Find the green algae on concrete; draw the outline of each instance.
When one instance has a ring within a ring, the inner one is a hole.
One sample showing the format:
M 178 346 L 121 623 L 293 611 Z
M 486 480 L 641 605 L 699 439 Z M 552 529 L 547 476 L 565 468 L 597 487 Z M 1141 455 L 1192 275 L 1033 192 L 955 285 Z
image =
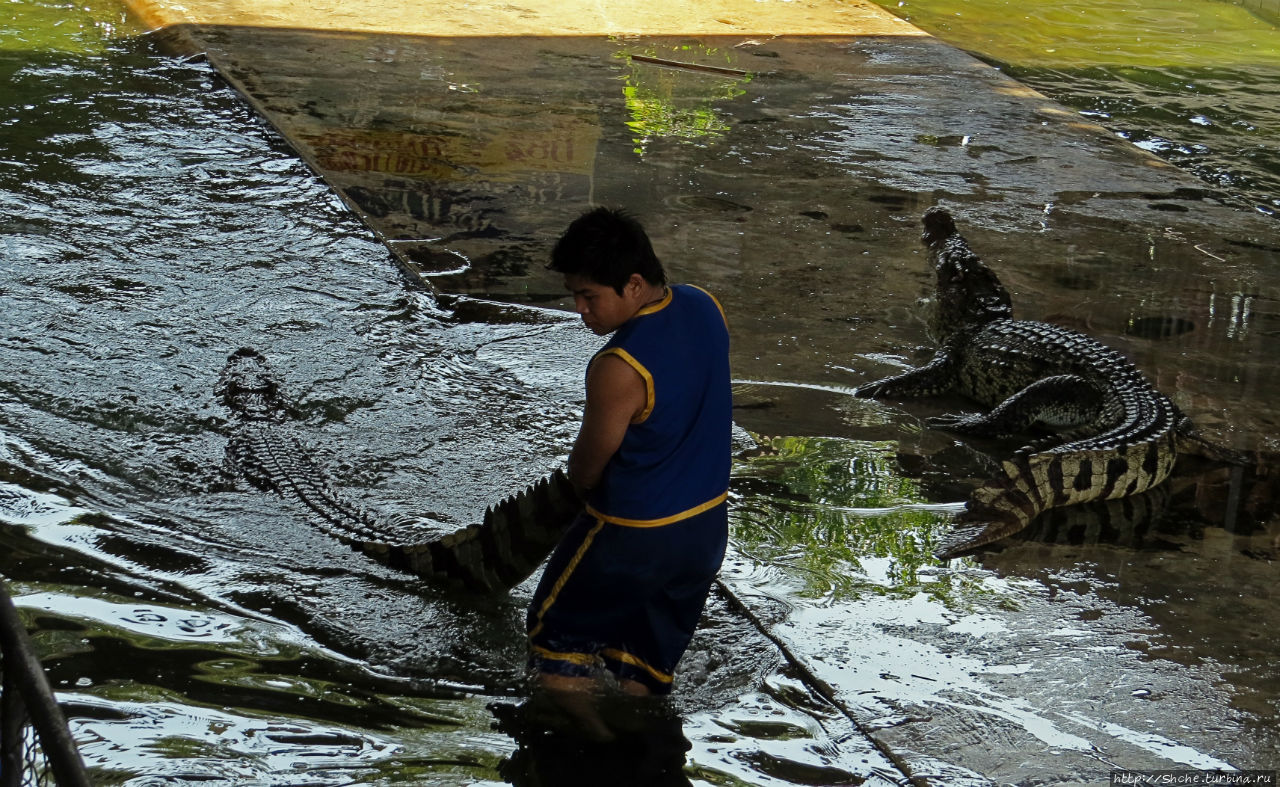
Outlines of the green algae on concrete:
M 145 29 L 134 16 L 125 13 L 121 5 L 113 0 L 84 0 L 73 4 L 45 0 L 34 2 L 12 2 L 5 4 L 8 17 L 0 28 L 0 52 L 61 52 L 80 55 L 95 55 L 101 53 L 109 41 L 119 37 L 141 34 Z
M 285 0 L 201 0 L 181 4 L 164 0 L 127 0 L 143 20 L 156 28 L 172 25 L 282 27 L 317 30 L 440 36 L 708 35 L 922 35 L 917 29 L 862 0 L 651 0 L 642 4 L 623 0 L 536 0 L 516 3 L 497 0 L 411 4 L 373 0 L 355 5 L 337 0 L 301 4 Z
M 1035 0 L 881 0 L 886 9 L 964 49 L 1010 65 L 1041 68 L 1070 68 L 1101 65 L 1142 68 L 1185 67 L 1211 69 L 1257 64 L 1280 64 L 1280 31 L 1242 7 L 1218 0 L 1144 0 L 1140 3 L 1117 3 L 1112 0 L 1079 0 L 1069 3 Z

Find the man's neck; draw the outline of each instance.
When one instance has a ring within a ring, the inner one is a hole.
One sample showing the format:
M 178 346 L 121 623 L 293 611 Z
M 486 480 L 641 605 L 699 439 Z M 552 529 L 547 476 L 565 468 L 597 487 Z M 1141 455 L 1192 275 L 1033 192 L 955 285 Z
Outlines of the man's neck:
M 649 285 L 647 289 L 641 295 L 641 305 L 637 308 L 637 312 L 662 301 L 667 295 L 668 290 L 666 285 Z

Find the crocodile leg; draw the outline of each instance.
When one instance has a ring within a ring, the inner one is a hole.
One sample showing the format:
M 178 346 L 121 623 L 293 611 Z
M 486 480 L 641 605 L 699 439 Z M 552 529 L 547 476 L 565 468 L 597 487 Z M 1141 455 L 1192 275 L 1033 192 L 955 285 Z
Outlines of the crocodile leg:
M 1006 399 L 986 414 L 949 414 L 930 418 L 926 421 L 930 426 L 966 435 L 999 437 L 1022 433 L 1036 425 L 1055 427 L 1068 427 L 1094 423 L 1100 417 L 1103 394 L 1078 375 L 1058 375 L 1037 380 Z
M 912 369 L 902 374 L 881 379 L 856 388 L 854 395 L 861 398 L 908 398 L 938 395 L 946 393 L 952 389 L 956 380 L 956 364 L 950 354 L 944 350 L 939 352 L 924 366 Z

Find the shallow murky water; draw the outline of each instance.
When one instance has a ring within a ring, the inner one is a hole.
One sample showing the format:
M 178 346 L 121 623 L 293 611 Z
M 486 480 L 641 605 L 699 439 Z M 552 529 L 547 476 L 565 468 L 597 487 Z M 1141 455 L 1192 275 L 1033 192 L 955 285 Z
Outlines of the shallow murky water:
M 241 485 L 222 467 L 227 421 L 211 390 L 226 353 L 247 344 L 268 354 L 298 405 L 301 434 L 350 495 L 429 530 L 453 529 L 561 461 L 579 416 L 582 362 L 598 342 L 555 306 L 562 294 L 537 265 L 555 231 L 589 199 L 635 205 L 678 277 L 711 285 L 734 320 L 737 422 L 760 437 L 734 468 L 734 546 L 704 626 L 678 678 L 689 778 L 700 784 L 836 784 L 932 778 L 946 784 L 1105 782 L 1110 767 L 1275 767 L 1279 681 L 1272 639 L 1277 558 L 1271 475 L 1193 468 L 1161 498 L 1048 523 L 996 554 L 939 567 L 926 548 L 1001 449 L 921 429 L 919 418 L 955 402 L 901 407 L 849 398 L 849 388 L 928 355 L 920 304 L 928 282 L 916 240 L 919 210 L 939 198 L 961 211 L 974 243 L 1008 282 L 1021 315 L 1066 321 L 1124 348 L 1217 440 L 1268 458 L 1276 448 L 1277 245 L 1262 224 L 1234 224 L 1173 190 L 1115 199 L 1155 207 L 1141 219 L 1053 183 L 990 179 L 1024 151 L 977 149 L 946 117 L 898 108 L 909 88 L 894 69 L 912 57 L 887 42 L 682 43 L 597 41 L 459 42 L 415 48 L 375 37 L 323 39 L 324 52 L 414 74 L 422 94 L 369 93 L 364 106 L 310 106 L 308 119 L 347 113 L 339 130 L 318 125 L 304 149 L 391 244 L 430 273 L 448 307 L 402 281 L 391 254 L 206 65 L 173 57 L 148 38 L 117 40 L 101 21 L 128 28 L 123 15 L 22 5 L 84 27 L 67 35 L 40 21 L 41 41 L 9 37 L 2 52 L 6 148 L 0 166 L 3 332 L 0 336 L 0 567 L 30 622 L 86 758 L 106 783 L 498 784 L 513 742 L 491 728 L 486 704 L 521 694 L 523 587 L 504 600 L 468 600 L 373 564 L 323 536 L 294 505 Z M 436 91 L 457 96 L 441 125 L 487 143 L 391 160 L 381 154 L 448 137 L 419 124 Z M 519 155 L 553 157 L 552 140 L 572 140 L 581 156 L 521 169 L 491 155 L 522 139 Z M 260 97 L 285 105 L 302 80 L 250 74 Z M 529 106 L 563 101 L 555 134 L 528 125 Z M 664 68 L 632 56 L 715 61 L 723 73 Z M 1004 140 L 995 108 L 972 137 Z M 443 177 L 439 162 L 459 164 L 468 177 Z
M 884 0 L 879 4 L 935 35 L 1005 69 L 1011 75 L 1076 110 L 1136 144 L 1193 173 L 1213 187 L 1223 189 L 1241 203 L 1273 216 L 1280 211 L 1280 36 L 1275 3 L 1213 0 L 1146 0 L 1121 6 L 1102 0 L 1072 0 L 1068 2 L 993 0 Z

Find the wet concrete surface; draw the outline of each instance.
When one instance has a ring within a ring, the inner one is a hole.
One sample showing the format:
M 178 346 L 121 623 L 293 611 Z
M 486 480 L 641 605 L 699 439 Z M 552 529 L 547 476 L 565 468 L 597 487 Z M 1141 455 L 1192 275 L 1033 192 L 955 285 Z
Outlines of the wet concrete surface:
M 920 303 L 930 282 L 917 238 L 922 209 L 944 203 L 1010 288 L 1019 315 L 1078 327 L 1127 352 L 1217 442 L 1259 455 L 1261 468 L 1250 487 L 1199 474 L 1179 489 L 1208 519 L 1143 544 L 1022 542 L 976 561 L 924 567 L 909 582 L 881 577 L 903 558 L 865 556 L 848 570 L 866 579 L 859 593 L 798 582 L 786 555 L 760 558 L 740 541 L 726 567 L 723 585 L 797 661 L 795 685 L 825 687 L 837 710 L 813 746 L 829 755 L 832 770 L 812 784 L 915 778 L 936 783 L 1105 783 L 1110 768 L 1274 767 L 1279 754 L 1274 651 L 1275 523 L 1267 481 L 1279 417 L 1267 393 L 1276 386 L 1280 314 L 1275 221 L 1220 204 L 1210 188 L 1088 124 L 968 56 L 920 36 L 812 36 L 432 37 L 229 22 L 171 29 L 175 41 L 203 52 L 394 253 L 411 280 L 426 282 L 459 323 L 487 327 L 513 318 L 501 303 L 565 309 L 560 283 L 541 267 L 556 234 L 590 203 L 628 205 L 644 220 L 675 279 L 701 283 L 719 295 L 732 319 L 738 423 L 758 434 L 828 437 L 849 456 L 887 442 L 899 471 L 922 476 L 922 504 L 954 505 L 982 468 L 971 447 L 918 426 L 935 404 L 900 406 L 850 399 L 848 389 L 928 356 Z M 544 362 L 570 368 L 585 343 L 553 315 L 547 328 L 512 330 L 506 339 L 482 342 L 477 356 L 530 385 L 557 390 L 577 375 L 539 370 Z M 748 486 L 735 490 L 736 528 L 773 528 L 784 494 L 757 502 Z M 732 737 L 694 740 L 696 762 L 729 756 L 788 759 L 787 750 L 734 752 Z M 860 502 L 813 497 L 809 501 L 840 519 L 878 517 L 839 511 Z M 944 527 L 945 511 L 914 528 Z
M 927 288 L 915 222 L 928 204 L 947 204 L 1018 296 L 1019 315 L 1063 322 L 1098 335 L 1171 379 L 1158 381 L 1208 428 L 1249 449 L 1275 431 L 1268 415 L 1238 406 L 1224 425 L 1220 408 L 1196 399 L 1231 402 L 1272 378 L 1267 364 L 1253 364 L 1247 381 L 1234 372 L 1238 358 L 1256 353 L 1274 328 L 1274 221 L 1218 204 L 1207 186 L 1075 116 L 963 54 L 924 37 L 754 39 L 422 38 L 256 28 L 202 27 L 185 30 L 229 79 L 389 246 L 413 276 L 427 279 L 438 292 L 564 307 L 560 283 L 543 269 L 548 248 L 561 228 L 589 203 L 630 205 L 652 226 L 657 246 L 680 277 L 707 283 L 740 314 L 735 374 L 744 378 L 857 381 L 886 371 L 883 365 L 832 374 L 849 354 L 897 353 L 928 342 L 917 330 L 867 315 L 869 297 L 902 321 Z M 1163 346 L 1177 362 L 1157 362 Z

